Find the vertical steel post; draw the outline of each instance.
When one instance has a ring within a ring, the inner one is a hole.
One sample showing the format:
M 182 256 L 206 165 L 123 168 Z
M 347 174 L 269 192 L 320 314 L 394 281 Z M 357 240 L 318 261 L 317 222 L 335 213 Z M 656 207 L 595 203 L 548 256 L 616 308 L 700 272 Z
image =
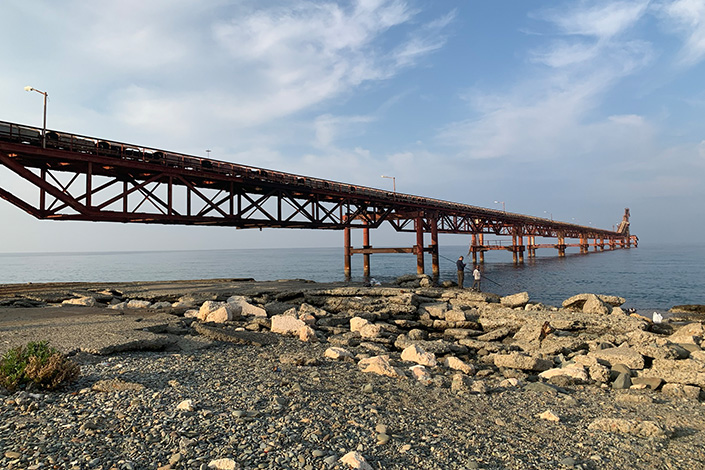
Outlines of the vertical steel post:
M 440 277 L 439 254 L 438 236 L 437 223 L 437 218 L 432 218 L 434 219 L 430 219 L 431 229 L 431 243 L 432 265 L 432 271 L 434 279 Z
M 516 264 L 518 263 L 517 252 L 517 237 L 515 231 L 513 231 L 512 238 L 512 249 L 513 263 Z
M 559 257 L 565 257 L 566 246 L 565 243 L 565 237 L 563 233 L 559 232 L 558 235 L 558 246 L 557 244 L 558 253 Z
M 481 233 L 479 235 L 480 254 L 480 258 L 479 260 L 481 264 L 484 264 L 485 260 L 484 259 L 484 250 L 481 248 L 484 247 L 484 235 L 485 234 Z
M 40 186 L 40 210 L 43 216 L 46 208 L 46 192 L 44 188 Z M 46 168 L 42 168 L 41 171 L 41 177 L 42 181 L 46 183 L 46 177 L 47 173 Z
M 350 278 L 351 276 L 351 230 L 349 226 L 344 227 L 344 273 L 346 278 Z
M 87 166 L 86 181 L 86 208 L 90 208 L 92 204 L 92 162 L 88 162 Z
M 370 253 L 363 253 L 363 273 L 366 278 L 370 276 Z M 365 221 L 365 226 L 363 229 L 363 248 L 370 248 L 369 227 L 367 227 L 367 221 Z
M 472 233 L 471 238 L 471 245 L 470 250 L 472 254 L 472 259 L 473 265 L 477 265 L 477 235 L 476 233 Z
M 423 236 L 424 232 L 423 225 L 423 220 L 421 216 L 417 216 L 415 220 L 416 236 L 416 243 L 417 265 L 417 274 L 424 274 L 424 249 Z

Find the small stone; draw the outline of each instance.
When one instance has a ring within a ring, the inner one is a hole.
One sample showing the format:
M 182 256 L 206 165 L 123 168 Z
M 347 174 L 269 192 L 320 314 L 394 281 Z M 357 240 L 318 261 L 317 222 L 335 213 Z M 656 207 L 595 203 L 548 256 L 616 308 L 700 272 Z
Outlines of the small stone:
M 185 411 L 189 412 L 194 411 L 193 401 L 191 399 L 187 399 L 180 402 L 177 406 L 177 410 L 181 411 Z
M 560 422 L 560 418 L 550 410 L 547 410 L 539 415 L 539 418 L 550 421 L 555 422 Z
M 379 433 L 376 437 L 378 446 L 379 445 L 383 445 L 388 443 L 390 439 L 389 435 L 385 433 Z
M 626 373 L 620 373 L 612 384 L 612 389 L 618 390 L 629 389 L 632 383 L 631 380 L 630 375 Z

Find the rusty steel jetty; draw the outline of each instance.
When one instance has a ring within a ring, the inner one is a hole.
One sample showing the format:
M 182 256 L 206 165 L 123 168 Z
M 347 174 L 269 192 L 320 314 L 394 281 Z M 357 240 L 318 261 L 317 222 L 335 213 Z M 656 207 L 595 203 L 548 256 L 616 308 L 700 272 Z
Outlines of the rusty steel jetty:
M 616 231 L 602 229 L 430 198 L 231 163 L 97 138 L 0 121 L 0 163 L 16 175 L 22 183 L 39 190 L 35 199 L 17 195 L 0 186 L 0 197 L 39 219 L 57 220 L 104 221 L 130 223 L 229 226 L 239 228 L 288 228 L 342 230 L 344 234 L 344 257 L 345 275 L 350 277 L 352 254 L 364 255 L 364 276 L 370 276 L 370 255 L 377 253 L 408 253 L 417 255 L 417 273 L 424 274 L 424 253 L 431 253 L 433 275 L 439 275 L 438 237 L 440 233 L 471 235 L 470 251 L 474 263 L 483 263 L 486 250 L 506 250 L 512 252 L 514 263 L 523 263 L 525 251 L 531 259 L 539 248 L 555 248 L 559 256 L 565 256 L 567 247 L 578 247 L 581 253 L 637 246 L 638 238 L 629 231 L 629 208 Z M 377 228 L 386 221 L 398 232 L 416 233 L 416 243 L 413 247 L 375 248 L 370 244 L 370 229 Z M 363 229 L 362 247 L 352 247 L 351 229 Z M 486 234 L 511 237 L 511 243 L 483 239 Z M 430 246 L 424 247 L 424 236 L 430 232 Z

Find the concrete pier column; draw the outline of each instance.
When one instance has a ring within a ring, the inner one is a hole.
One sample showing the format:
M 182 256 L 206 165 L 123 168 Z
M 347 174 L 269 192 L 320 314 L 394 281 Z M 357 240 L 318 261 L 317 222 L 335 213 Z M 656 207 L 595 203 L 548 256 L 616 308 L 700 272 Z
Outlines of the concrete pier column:
M 344 230 L 344 273 L 346 278 L 351 278 L 351 258 L 352 254 L 351 237 L 351 231 L 350 227 L 345 227 Z
M 523 237 L 521 233 L 521 231 L 517 236 L 518 246 L 517 244 L 516 248 L 518 252 L 518 257 L 519 263 L 524 263 L 524 250 L 525 248 L 523 244 Z
M 363 273 L 366 278 L 370 276 L 370 253 L 363 253 Z M 370 244 L 370 238 L 369 227 L 365 226 L 363 229 L 363 248 L 367 249 L 371 247 Z M 367 222 L 364 223 L 367 225 Z
M 437 225 L 437 219 L 430 219 L 431 227 L 431 243 L 432 265 L 432 269 L 433 277 L 437 279 L 440 275 L 439 256 L 438 234 Z
M 485 260 L 484 258 L 484 254 L 485 252 L 483 248 L 484 246 L 484 234 L 479 232 L 478 237 L 478 241 L 480 253 L 479 256 L 479 260 L 480 264 L 484 264 Z
M 423 227 L 423 220 L 421 216 L 415 218 L 416 240 L 417 267 L 417 274 L 424 274 L 424 249 L 423 236 L 424 232 Z

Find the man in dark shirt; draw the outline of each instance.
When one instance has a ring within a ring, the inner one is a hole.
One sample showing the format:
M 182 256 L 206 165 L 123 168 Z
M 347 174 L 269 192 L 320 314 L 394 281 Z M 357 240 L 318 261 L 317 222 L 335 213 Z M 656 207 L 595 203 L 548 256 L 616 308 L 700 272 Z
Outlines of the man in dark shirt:
M 456 262 L 457 268 L 458 284 L 459 288 L 463 288 L 464 276 L 464 270 L 466 266 L 466 264 L 462 261 L 464 260 L 463 256 L 460 256 Z

